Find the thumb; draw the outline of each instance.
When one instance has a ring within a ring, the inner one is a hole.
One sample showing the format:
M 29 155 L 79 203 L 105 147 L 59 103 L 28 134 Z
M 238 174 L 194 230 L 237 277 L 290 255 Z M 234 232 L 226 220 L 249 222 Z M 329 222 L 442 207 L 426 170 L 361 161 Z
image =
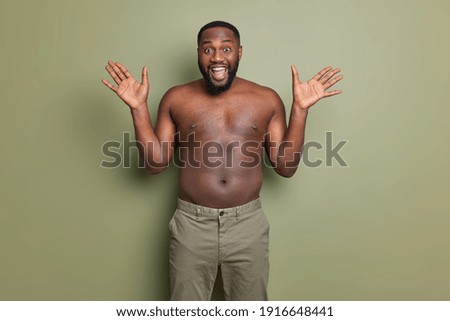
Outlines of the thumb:
M 292 77 L 292 82 L 293 86 L 299 83 L 299 81 L 300 83 L 299 74 L 295 66 L 296 65 L 291 65 Z
M 145 65 L 142 70 L 142 85 L 148 86 L 148 73 L 147 68 Z

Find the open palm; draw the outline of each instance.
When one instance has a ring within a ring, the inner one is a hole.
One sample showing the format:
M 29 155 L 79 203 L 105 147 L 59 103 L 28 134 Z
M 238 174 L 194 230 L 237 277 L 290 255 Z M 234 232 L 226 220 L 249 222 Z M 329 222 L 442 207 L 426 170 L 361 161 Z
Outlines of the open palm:
M 144 66 L 142 70 L 142 82 L 138 83 L 132 76 L 126 68 L 121 64 L 117 62 L 108 61 L 108 66 L 107 64 L 106 69 L 111 76 L 117 84 L 117 86 L 114 86 L 106 80 L 103 79 L 102 81 L 106 86 L 112 90 L 128 105 L 132 108 L 136 108 L 144 104 L 146 104 L 149 91 L 147 68 Z
M 333 76 L 341 70 L 339 68 L 333 69 L 330 66 L 323 69 L 310 80 L 306 82 L 301 82 L 299 78 L 298 72 L 295 66 L 292 66 L 292 78 L 293 94 L 294 104 L 304 110 L 306 110 L 313 105 L 319 100 L 325 97 L 336 95 L 341 93 L 341 90 L 325 91 L 330 87 L 343 78 L 343 76 Z

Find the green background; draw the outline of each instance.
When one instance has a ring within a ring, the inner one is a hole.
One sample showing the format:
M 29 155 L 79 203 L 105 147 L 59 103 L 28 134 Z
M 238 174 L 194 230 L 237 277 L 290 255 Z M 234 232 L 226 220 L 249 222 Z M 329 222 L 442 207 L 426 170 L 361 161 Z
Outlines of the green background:
M 272 300 L 450 300 L 449 146 L 446 140 L 450 137 L 448 93 L 450 82 L 448 31 L 450 27 L 450 1 L 349 1 L 241 1 L 45 1 L 1 1 L 1 121 L 0 289 L 0 300 L 166 300 L 168 296 L 167 225 L 175 206 L 177 173 L 175 166 L 154 177 L 137 168 L 137 153 L 134 149 L 131 168 L 102 169 L 102 143 L 121 139 L 124 132 L 134 132 L 128 108 L 99 80 L 109 77 L 104 68 L 108 59 L 123 62 L 138 79 L 143 65 L 148 65 L 151 87 L 149 107 L 154 118 L 159 100 L 168 88 L 200 77 L 196 60 L 196 33 L 203 24 L 216 19 L 228 20 L 241 30 L 243 54 L 238 75 L 277 90 L 289 111 L 291 100 L 290 64 L 297 65 L 302 80 L 308 79 L 327 64 L 341 68 L 345 79 L 336 86 L 344 94 L 321 101 L 309 112 L 306 140 L 325 144 L 325 132 L 332 131 L 333 141 L 348 140 L 340 152 L 349 167 L 323 165 L 313 169 L 302 165 L 294 178 L 285 179 L 265 169 L 265 184 L 260 196 L 271 226 L 271 263 L 269 295 Z M 324 150 L 313 150 L 310 155 L 312 160 L 325 158 Z

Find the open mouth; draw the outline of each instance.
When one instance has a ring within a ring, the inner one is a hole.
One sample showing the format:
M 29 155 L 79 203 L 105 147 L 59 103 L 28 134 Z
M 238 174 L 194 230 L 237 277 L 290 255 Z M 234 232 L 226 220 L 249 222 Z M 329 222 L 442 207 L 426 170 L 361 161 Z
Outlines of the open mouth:
M 228 72 L 228 68 L 225 66 L 215 66 L 209 68 L 210 74 L 211 76 L 214 80 L 219 82 L 225 80 L 227 76 Z

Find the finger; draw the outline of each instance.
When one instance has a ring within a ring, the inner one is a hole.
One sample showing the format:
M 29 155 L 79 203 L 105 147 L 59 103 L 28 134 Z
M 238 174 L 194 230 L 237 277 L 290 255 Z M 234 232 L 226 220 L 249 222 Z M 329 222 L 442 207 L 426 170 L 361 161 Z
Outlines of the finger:
M 295 85 L 299 83 L 300 83 L 299 74 L 295 66 L 293 65 L 291 65 L 292 77 L 292 84 Z
M 126 78 L 132 78 L 132 76 L 129 72 L 126 67 L 121 64 L 117 62 L 116 64 L 123 73 L 124 74 Z
M 125 75 L 123 73 L 117 65 L 118 64 L 111 61 L 108 62 L 109 64 L 116 74 L 120 79 L 121 80 L 122 80 L 126 79 Z
M 341 74 L 340 76 L 334 78 L 328 81 L 324 84 L 324 89 L 327 89 L 333 85 L 337 82 L 343 79 L 344 78 Z
M 343 93 L 342 92 L 341 90 L 335 90 L 327 92 L 324 93 L 324 97 L 328 97 L 333 96 L 339 94 Z
M 148 73 L 147 68 L 145 65 L 142 70 L 142 85 L 147 86 L 148 86 Z
M 118 87 L 114 86 L 107 81 L 108 80 L 102 79 L 102 83 L 106 85 L 109 88 L 115 92 L 117 91 Z
M 114 67 L 116 67 L 116 63 L 111 60 L 108 60 L 108 64 L 111 69 L 114 70 L 115 74 L 116 72 L 116 70 L 115 72 Z
M 333 68 L 330 66 L 323 68 L 320 72 L 316 74 L 313 78 L 314 79 L 318 81 L 320 78 L 330 70 Z
M 323 84 L 324 84 L 330 79 L 337 73 L 341 71 L 340 70 L 339 68 L 336 68 L 325 74 L 320 78 L 320 82 Z
M 110 75 L 114 80 L 117 84 L 120 84 L 122 80 L 118 77 L 116 73 L 109 64 L 105 67 L 106 69 Z

